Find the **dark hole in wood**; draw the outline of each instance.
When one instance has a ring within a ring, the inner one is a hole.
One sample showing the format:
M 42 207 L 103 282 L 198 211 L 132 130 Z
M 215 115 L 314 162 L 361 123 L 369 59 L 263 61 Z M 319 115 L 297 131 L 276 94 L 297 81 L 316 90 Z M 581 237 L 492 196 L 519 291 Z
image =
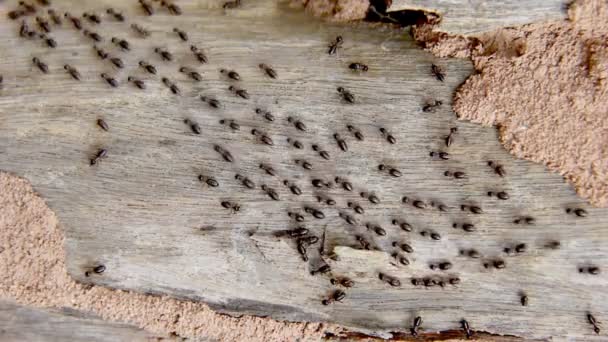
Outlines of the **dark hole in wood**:
M 387 13 L 387 9 L 391 6 L 392 0 L 370 0 L 370 5 L 365 20 L 375 22 L 391 23 L 403 26 L 415 26 L 425 24 L 435 24 L 440 21 L 440 17 L 438 14 L 421 10 L 404 10 Z

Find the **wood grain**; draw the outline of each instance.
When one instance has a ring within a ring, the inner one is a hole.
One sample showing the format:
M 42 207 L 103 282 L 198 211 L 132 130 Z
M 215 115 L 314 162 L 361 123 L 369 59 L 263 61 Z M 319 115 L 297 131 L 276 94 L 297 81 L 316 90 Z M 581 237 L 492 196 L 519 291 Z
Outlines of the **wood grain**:
M 608 210 L 587 208 L 560 176 L 532 163 L 513 159 L 499 144 L 495 130 L 459 121 L 450 109 L 451 95 L 473 70 L 468 60 L 439 60 L 419 49 L 405 31 L 369 25 L 340 26 L 316 21 L 273 1 L 244 2 L 242 9 L 223 11 L 220 1 L 179 1 L 185 14 L 176 18 L 160 8 L 153 17 L 145 17 L 136 3 L 124 7 L 108 0 L 95 2 L 55 1 L 58 10 L 103 12 L 109 5 L 126 13 L 129 23 L 118 23 L 104 18 L 102 25 L 89 27 L 106 37 L 102 47 L 125 61 L 125 70 L 118 70 L 96 56 L 90 41 L 66 24 L 52 32 L 59 46 L 52 51 L 39 42 L 17 38 L 17 22 L 0 22 L 0 71 L 4 76 L 4 88 L 0 94 L 0 168 L 28 178 L 58 216 L 65 231 L 69 273 L 79 281 L 118 288 L 204 301 L 220 312 L 268 316 L 283 320 L 336 322 L 357 331 L 389 336 L 391 331 L 408 332 L 415 316 L 423 316 L 422 332 L 459 329 L 461 319 L 467 319 L 475 330 L 534 338 L 564 338 L 600 341 L 584 317 L 591 310 L 601 322 L 608 317 L 607 272 L 594 276 L 579 274 L 577 268 L 588 263 L 606 265 Z M 325 233 L 324 250 L 339 255 L 338 261 L 328 259 L 334 276 L 348 275 L 356 282 L 342 302 L 323 307 L 320 302 L 335 290 L 327 276 L 309 274 L 322 263 L 318 243 L 309 248 L 309 262 L 303 262 L 292 239 L 275 237 L 276 232 L 300 226 L 287 217 L 288 209 L 306 215 L 304 225 L 317 237 Z M 410 278 L 445 274 L 462 278 L 459 286 L 425 288 L 412 286 Z M 352 193 L 337 187 L 321 191 L 310 186 L 313 178 L 332 179 L 339 175 L 355 185 Z M 394 266 L 392 241 L 411 243 L 410 266 Z M 445 204 L 450 211 L 420 210 L 401 202 L 402 196 Z M 127 27 L 134 21 L 153 30 L 150 39 L 140 39 Z M 527 244 L 528 252 L 508 258 L 501 250 L 520 241 Z M 177 70 L 185 64 L 202 73 L 204 81 L 195 83 Z M 108 41 L 113 36 L 128 38 L 133 51 L 123 53 Z M 448 259 L 455 265 L 449 272 L 430 271 L 428 263 Z M 209 64 L 198 65 L 188 45 L 197 44 L 208 56 Z M 486 270 L 481 264 L 500 256 L 508 263 L 505 270 Z M 583 219 L 564 214 L 565 207 L 573 205 L 585 207 L 590 216 Z M 176 56 L 173 62 L 162 62 L 152 50 L 156 47 L 168 48 Z M 181 96 L 172 95 L 159 79 L 165 75 L 181 87 Z M 263 145 L 249 132 L 254 128 L 268 133 L 275 146 Z M 355 104 L 345 104 L 335 89 L 342 85 L 356 96 Z M 356 235 L 365 236 L 378 251 L 357 251 Z M 344 37 L 343 47 L 330 57 L 326 47 L 338 34 Z M 399 179 L 377 171 L 380 163 L 392 165 L 403 173 Z M 489 159 L 503 164 L 508 176 L 500 179 L 486 164 Z M 84 79 L 77 83 L 62 69 L 66 62 L 78 68 Z M 475 248 L 485 257 L 477 261 L 459 256 L 459 249 Z M 415 229 L 409 234 L 390 224 L 393 217 L 407 220 Z M 459 210 L 461 204 L 480 204 L 485 214 L 475 216 Z M 142 58 L 157 66 L 158 76 L 149 75 L 136 65 Z M 240 99 L 226 89 L 232 84 L 248 89 L 250 100 Z M 377 278 L 380 271 L 400 279 L 401 287 L 391 287 Z M 479 229 L 471 234 L 451 227 L 454 222 L 473 222 Z M 531 226 L 514 225 L 512 220 L 521 215 L 533 215 L 538 222 Z M 213 147 L 217 143 L 234 154 L 234 163 L 225 162 Z M 196 179 L 200 173 L 215 177 L 221 186 L 209 188 Z M 267 62 L 278 72 L 278 80 L 269 79 L 257 66 Z M 218 72 L 222 68 L 237 70 L 243 80 L 234 83 Z M 140 90 L 125 81 L 129 74 L 146 80 L 147 90 Z M 323 210 L 326 219 L 318 220 L 302 212 L 305 205 Z M 94 167 L 88 163 L 100 147 L 108 149 L 108 156 Z M 234 179 L 236 173 L 252 178 L 257 188 L 251 191 Z M 30 63 L 36 55 L 49 65 L 50 74 L 43 74 Z M 506 202 L 487 197 L 487 191 L 507 190 L 511 198 Z M 222 109 L 211 109 L 198 96 L 214 96 L 222 102 Z M 368 73 L 354 73 L 346 67 L 353 61 L 369 64 Z M 446 72 L 445 82 L 440 82 L 429 73 L 433 62 Z M 257 167 L 262 162 L 274 165 L 279 176 L 270 178 Z M 282 183 L 286 178 L 301 187 L 304 194 L 295 197 Z M 381 238 L 365 228 L 365 222 L 381 225 L 388 234 Z M 226 199 L 241 204 L 241 211 L 232 214 L 219 204 Z M 119 88 L 111 88 L 99 76 L 103 71 L 118 78 Z M 451 127 L 459 127 L 453 146 L 446 148 L 443 141 Z M 103 275 L 84 276 L 86 269 L 101 263 L 107 267 Z M 435 112 L 424 113 L 421 106 L 434 99 L 444 102 Z M 269 123 L 254 112 L 256 107 L 270 110 L 277 119 Z M 349 123 L 361 129 L 366 139 L 359 143 L 346 128 Z M 259 188 L 263 183 L 277 190 L 281 201 L 274 201 Z M 220 119 L 234 119 L 242 126 L 236 133 L 219 123 Z M 448 150 L 450 161 L 432 160 L 429 151 Z M 377 193 L 382 203 L 374 205 L 359 196 L 359 192 Z M 188 31 L 190 42 L 182 43 L 172 31 L 174 26 Z M 378 131 L 383 126 L 396 137 L 397 143 L 391 146 Z M 339 133 L 348 143 L 348 152 L 340 151 L 332 134 Z M 443 175 L 446 170 L 467 172 L 464 180 L 453 180 Z M 332 207 L 316 202 L 316 195 L 330 196 L 338 202 Z M 346 204 L 353 200 L 365 208 L 365 215 L 356 215 Z M 199 122 L 203 134 L 194 135 L 183 119 Z M 310 148 L 316 143 L 331 154 L 327 162 Z M 309 172 L 294 164 L 295 159 L 307 159 L 314 167 Z M 287 117 L 304 121 L 308 131 L 297 131 Z M 560 240 L 563 248 L 549 251 L 542 246 L 552 240 Z M 428 229 L 442 234 L 439 242 L 420 235 Z M 288 145 L 286 138 L 301 140 L 305 147 L 302 151 Z M 348 226 L 338 213 L 354 215 L 358 224 Z M 98 117 L 106 120 L 111 130 L 105 132 L 95 125 Z M 529 307 L 518 304 L 521 290 L 531 298 Z
M 467 35 L 476 34 L 501 28 L 552 20 L 561 20 L 566 18 L 566 11 L 569 1 L 559 0 L 538 1 L 522 0 L 492 1 L 482 0 L 393 0 L 387 12 L 392 12 L 406 10 L 421 10 L 441 15 L 441 21 L 435 29 L 453 34 Z
M 85 341 L 89 342 L 140 341 L 173 341 L 173 339 L 158 337 L 132 326 L 107 322 L 99 318 L 87 316 L 75 311 L 70 311 L 35 309 L 19 305 L 6 301 L 0 301 L 0 340 L 7 342 L 19 342 L 23 341 L 36 342 L 42 342 Z

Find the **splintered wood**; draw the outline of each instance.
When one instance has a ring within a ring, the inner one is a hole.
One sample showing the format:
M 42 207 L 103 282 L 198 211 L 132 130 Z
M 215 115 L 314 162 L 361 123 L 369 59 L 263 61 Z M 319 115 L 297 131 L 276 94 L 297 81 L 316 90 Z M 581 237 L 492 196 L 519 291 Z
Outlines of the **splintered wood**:
M 27 33 L 39 29 L 32 15 L 0 22 L 3 86 L 0 95 L 0 167 L 28 178 L 58 216 L 65 231 L 69 273 L 78 281 L 140 292 L 162 294 L 205 302 L 222 313 L 262 315 L 284 320 L 336 322 L 353 330 L 390 336 L 390 332 L 415 333 L 460 330 L 462 335 L 479 331 L 536 338 L 571 336 L 588 340 L 597 336 L 586 315 L 593 313 L 599 329 L 608 316 L 606 257 L 608 210 L 588 208 L 562 179 L 529 162 L 514 160 L 500 145 L 494 130 L 458 121 L 450 109 L 452 93 L 474 69 L 466 60 L 438 60 L 418 48 L 404 30 L 363 25 L 339 26 L 317 22 L 274 1 L 239 2 L 225 7 L 222 1 L 165 3 L 147 2 L 120 4 L 110 2 L 53 1 L 53 9 L 63 17 L 61 26 L 46 18 L 47 8 L 38 8 L 42 20 L 48 20 L 55 48 Z

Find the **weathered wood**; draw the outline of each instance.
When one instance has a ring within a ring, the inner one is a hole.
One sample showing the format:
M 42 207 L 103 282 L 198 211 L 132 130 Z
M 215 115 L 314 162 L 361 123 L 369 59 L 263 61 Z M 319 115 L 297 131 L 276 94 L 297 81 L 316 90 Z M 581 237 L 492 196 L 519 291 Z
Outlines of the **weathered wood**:
M 388 13 L 405 10 L 422 10 L 440 15 L 442 20 L 437 26 L 438 30 L 454 34 L 469 35 L 493 30 L 504 27 L 528 24 L 535 22 L 566 19 L 566 7 L 570 1 L 560 0 L 544 0 L 540 1 L 524 0 L 493 1 L 481 0 L 394 0 L 387 11 Z
M 123 324 L 112 323 L 71 310 L 52 310 L 36 309 L 19 305 L 8 301 L 0 301 L 0 340 L 4 342 L 20 342 L 24 341 L 33 342 L 62 342 L 66 341 L 101 342 L 130 341 L 134 342 L 141 341 L 171 341 L 174 339 L 165 339 L 153 335 L 135 327 Z
M 604 266 L 606 258 L 608 210 L 588 209 L 561 177 L 529 162 L 515 160 L 498 144 L 496 131 L 457 121 L 449 108 L 453 91 L 472 71 L 471 64 L 461 60 L 438 60 L 416 47 L 404 31 L 363 25 L 339 26 L 318 22 L 272 1 L 243 2 L 243 8 L 224 12 L 219 1 L 180 2 L 185 14 L 177 18 L 163 11 L 145 18 L 136 3 L 124 9 L 107 0 L 93 3 L 55 1 L 61 10 L 102 12 L 108 5 L 124 11 L 129 23 L 104 22 L 95 29 L 107 39 L 102 46 L 125 61 L 122 72 L 97 58 L 89 40 L 66 25 L 52 33 L 59 46 L 52 52 L 41 43 L 17 38 L 17 23 L 0 21 L 0 69 L 5 81 L 0 100 L 0 168 L 25 176 L 46 199 L 65 229 L 69 272 L 80 281 L 143 292 L 160 293 L 206 302 L 221 312 L 263 315 L 279 319 L 337 322 L 357 330 L 385 335 L 390 331 L 408 331 L 415 316 L 422 315 L 424 332 L 458 329 L 460 320 L 466 317 L 473 329 L 535 338 L 568 337 L 590 340 L 596 338 L 584 316 L 589 309 L 602 321 L 608 317 L 607 272 L 594 276 L 578 274 L 577 266 L 591 262 Z M 325 275 L 310 275 L 321 263 L 318 243 L 309 248 L 310 262 L 303 262 L 292 239 L 276 237 L 274 233 L 301 225 L 289 220 L 288 209 L 306 215 L 304 224 L 317 237 L 325 233 L 325 252 L 339 254 L 340 260 L 331 262 L 334 276 L 347 275 L 355 281 L 342 302 L 324 306 L 320 302 L 336 289 Z M 413 287 L 409 278 L 445 274 L 461 277 L 461 285 L 442 288 Z M 333 179 L 337 175 L 353 183 L 354 191 L 314 189 L 311 185 L 312 178 Z M 393 241 L 411 243 L 410 266 L 392 266 Z M 401 196 L 447 204 L 449 211 L 423 210 L 401 203 Z M 529 252 L 509 258 L 501 250 L 514 242 L 526 242 Z M 150 29 L 153 35 L 145 41 L 127 30 L 133 20 Z M 563 212 L 567 205 L 585 206 L 590 216 L 581 220 Z M 508 262 L 505 270 L 485 270 L 482 262 L 500 256 Z M 192 42 L 206 52 L 210 63 L 200 66 L 188 48 Z M 357 252 L 356 234 L 364 236 L 381 251 Z M 108 41 L 113 36 L 128 38 L 133 51 L 121 52 Z M 455 265 L 449 272 L 430 271 L 429 262 L 446 259 Z M 205 78 L 198 84 L 177 70 L 183 65 L 193 67 Z M 471 215 L 458 210 L 461 203 L 479 203 L 485 214 Z M 250 134 L 252 127 L 267 132 L 275 146 L 264 145 Z M 396 179 L 378 171 L 380 162 L 397 167 L 403 175 Z M 503 164 L 508 176 L 500 178 L 485 164 L 490 158 Z M 380 271 L 401 279 L 401 287 L 391 287 L 377 278 Z M 485 257 L 475 261 L 459 256 L 459 249 L 475 248 Z M 158 67 L 158 76 L 148 75 L 136 64 L 143 58 Z M 533 215 L 538 222 L 532 227 L 512 224 L 518 215 Z M 175 62 L 162 62 L 153 48 L 167 48 L 175 54 Z M 327 55 L 328 45 L 339 34 L 345 42 L 336 55 Z M 231 84 L 248 89 L 250 100 L 240 99 L 226 89 Z M 77 83 L 62 68 L 66 62 L 78 68 L 84 79 Z M 393 217 L 407 220 L 414 228 L 410 234 L 390 224 Z M 37 55 L 49 65 L 50 74 L 41 74 L 30 62 Z M 335 88 L 342 86 L 355 95 L 355 104 L 345 104 Z M 451 227 L 454 222 L 474 222 L 478 232 L 468 233 Z M 181 96 L 174 96 L 159 78 L 167 76 L 181 88 Z M 445 82 L 440 82 L 429 73 L 433 62 L 445 68 Z M 218 72 L 222 68 L 237 70 L 243 80 L 234 83 Z M 140 90 L 125 81 L 129 74 L 146 80 L 147 90 Z M 216 143 L 233 153 L 234 163 L 225 162 L 213 147 Z M 258 68 L 258 63 L 269 63 L 278 73 L 278 80 L 271 79 Z M 326 219 L 314 219 L 301 209 L 309 205 L 323 210 Z M 382 225 L 388 235 L 381 238 L 365 228 L 365 222 Z M 223 108 L 213 109 L 199 99 L 200 95 L 218 97 Z M 489 198 L 486 192 L 505 189 L 510 195 L 508 202 Z M 98 76 L 103 72 L 117 76 L 120 86 L 113 89 Z M 84 276 L 86 269 L 101 262 L 107 269 L 102 275 Z M 198 181 L 199 173 L 215 177 L 220 185 L 215 189 Z M 285 178 L 300 186 L 304 194 L 295 197 L 282 183 Z M 234 178 L 237 173 L 253 179 L 257 187 L 251 191 Z M 429 151 L 449 150 L 450 161 L 431 160 Z M 88 162 L 100 148 L 107 148 L 108 156 L 92 167 Z M 367 73 L 354 73 L 347 68 L 352 61 L 370 65 Z M 338 202 L 334 207 L 316 203 L 316 194 L 329 195 Z M 366 140 L 358 142 L 346 128 L 349 123 L 362 130 Z M 275 167 L 279 176 L 270 177 L 257 167 L 262 161 Z M 382 203 L 374 205 L 357 195 L 363 191 L 377 194 Z M 422 112 L 422 106 L 433 99 L 444 102 L 435 112 Z M 276 121 L 270 123 L 254 112 L 256 107 L 272 111 Z M 459 128 L 451 148 L 444 147 L 444 138 L 455 125 Z M 446 170 L 467 172 L 466 180 L 454 180 L 443 175 Z M 219 203 L 228 200 L 241 204 L 239 213 L 231 213 Z M 259 187 L 264 184 L 276 189 L 281 201 L 274 201 Z M 348 142 L 348 152 L 341 152 L 332 134 L 338 133 Z M 307 124 L 307 132 L 297 131 L 287 118 L 291 116 Z M 191 41 L 184 44 L 172 30 L 175 26 L 187 31 Z M 234 133 L 218 120 L 235 119 L 242 127 Z M 203 134 L 194 135 L 183 119 L 198 121 Z M 366 209 L 364 215 L 355 214 L 346 204 L 354 200 Z M 443 238 L 438 242 L 419 234 L 427 229 L 437 231 Z M 562 242 L 562 249 L 550 250 L 541 247 L 553 238 Z M 398 142 L 392 146 L 378 132 L 384 126 Z M 311 149 L 316 143 L 331 154 L 328 162 Z M 294 159 L 307 159 L 314 167 L 310 172 L 294 164 Z M 354 216 L 358 223 L 352 227 L 339 217 L 340 212 Z M 301 141 L 306 148 L 298 151 L 286 142 L 287 137 Z M 519 304 L 519 291 L 525 291 L 531 299 L 527 308 Z M 100 129 L 96 122 L 101 117 L 109 124 L 109 133 Z

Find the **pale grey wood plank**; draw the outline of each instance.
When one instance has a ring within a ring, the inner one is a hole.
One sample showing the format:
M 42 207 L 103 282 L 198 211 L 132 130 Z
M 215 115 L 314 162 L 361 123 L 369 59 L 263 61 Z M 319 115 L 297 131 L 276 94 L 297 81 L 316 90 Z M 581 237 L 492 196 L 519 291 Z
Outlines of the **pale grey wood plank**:
M 484 0 L 393 0 L 387 12 L 392 12 L 406 10 L 421 10 L 441 15 L 441 21 L 437 26 L 438 30 L 453 34 L 470 35 L 494 30 L 503 27 L 515 26 L 544 21 L 566 19 L 566 7 L 570 1 L 560 0 L 532 1 L 526 0 L 489 1 Z
M 113 323 L 72 310 L 57 310 L 33 308 L 17 304 L 3 299 L 0 303 L 0 340 L 4 342 L 56 342 L 72 341 L 95 342 L 108 342 L 127 341 L 131 342 L 158 341 L 170 341 L 174 339 L 166 339 L 149 333 L 130 325 Z
M 271 1 L 244 2 L 244 8 L 224 13 L 220 1 L 181 2 L 185 15 L 176 18 L 165 13 L 143 18 L 136 4 L 122 8 L 110 1 L 92 2 L 57 2 L 57 6 L 78 13 L 113 6 L 154 32 L 146 41 L 125 30 L 129 24 L 104 23 L 98 30 L 107 37 L 128 37 L 134 50 L 123 54 L 106 42 L 103 46 L 123 58 L 127 67 L 121 72 L 98 60 L 87 40 L 67 27 L 53 33 L 60 46 L 50 53 L 38 42 L 25 42 L 15 37 L 16 23 L 0 22 L 0 69 L 6 78 L 0 99 L 0 168 L 26 176 L 54 209 L 67 233 L 68 269 L 80 281 L 143 292 L 159 293 L 206 302 L 216 309 L 227 313 L 266 315 L 277 319 L 338 322 L 355 330 L 384 335 L 391 331 L 407 331 L 415 315 L 423 315 L 425 332 L 456 329 L 465 317 L 474 329 L 533 338 L 564 337 L 597 340 L 584 315 L 590 309 L 601 319 L 608 316 L 607 272 L 595 276 L 579 275 L 576 267 L 587 262 L 606 265 L 608 210 L 588 208 L 558 174 L 551 174 L 539 165 L 513 159 L 500 145 L 494 130 L 458 121 L 449 108 L 453 91 L 473 71 L 469 61 L 436 59 L 418 48 L 403 30 L 363 25 L 341 26 L 319 22 Z M 318 236 L 326 231 L 326 250 L 341 254 L 341 261 L 329 261 L 336 275 L 350 275 L 356 283 L 342 303 L 322 306 L 320 301 L 334 290 L 327 276 L 311 276 L 309 272 L 321 263 L 317 250 L 310 249 L 310 263 L 302 262 L 293 240 L 275 238 L 275 232 L 296 226 L 286 215 L 287 210 L 301 210 L 306 204 L 321 207 L 327 217 L 320 221 L 307 216 L 304 225 Z M 410 285 L 410 278 L 440 274 L 428 269 L 428 262 L 448 258 L 455 266 L 449 273 L 461 277 L 461 286 L 426 289 Z M 338 201 L 334 208 L 317 204 L 311 178 L 347 177 L 355 187 L 352 193 L 336 188 L 323 192 Z M 482 262 L 457 256 L 461 248 L 475 248 L 487 258 L 504 257 L 508 267 L 500 271 L 484 270 Z M 393 241 L 409 241 L 415 249 L 409 268 L 389 265 Z M 217 72 L 221 67 L 238 70 L 251 99 L 239 99 L 226 90 L 231 83 Z M 187 44 L 179 41 L 171 30 L 176 25 L 188 31 L 192 41 L 208 54 L 209 64 L 197 66 Z M 421 210 L 400 203 L 403 195 L 446 203 L 451 211 Z M 381 249 L 362 260 L 351 257 L 356 234 L 364 235 Z M 355 200 L 366 209 L 355 227 L 347 225 L 338 213 L 354 214 L 345 204 Z M 505 257 L 501 249 L 514 242 L 526 242 L 530 251 L 518 257 Z M 177 71 L 182 64 L 195 67 L 205 78 L 196 84 Z M 271 147 L 260 144 L 249 134 L 252 127 L 266 131 L 276 143 Z M 151 51 L 160 45 L 175 53 L 177 62 L 164 63 Z M 479 203 L 486 213 L 475 217 L 459 211 L 460 203 Z M 32 56 L 44 56 L 52 71 L 44 76 L 30 64 Z M 404 175 L 394 179 L 377 171 L 378 163 L 394 164 Z M 585 206 L 590 216 L 581 220 L 563 213 L 568 205 Z M 381 270 L 401 279 L 402 287 L 392 289 L 377 278 Z M 345 43 L 336 56 L 327 56 L 327 44 L 341 33 Z M 142 58 L 155 63 L 160 75 L 146 76 L 136 63 Z M 173 96 L 159 79 L 166 74 L 182 88 L 182 96 Z M 509 176 L 500 179 L 485 165 L 490 158 L 503 164 Z M 100 71 L 116 74 L 122 84 L 115 90 L 99 79 Z M 149 88 L 143 92 L 124 82 L 129 74 L 146 79 Z M 231 151 L 237 161 L 228 164 L 212 149 L 217 142 Z M 356 95 L 356 104 L 344 104 L 335 89 L 342 85 Z M 480 228 L 473 234 L 450 228 L 453 222 L 471 221 Z M 276 81 L 264 76 L 257 66 L 260 61 L 272 65 L 280 75 Z M 216 177 L 221 187 L 205 188 L 196 178 L 201 172 Z M 72 81 L 61 67 L 67 62 L 79 68 L 83 82 Z M 224 106 L 214 111 L 198 99 L 198 95 L 216 96 Z M 92 168 L 88 161 L 100 146 L 108 149 L 108 157 Z M 409 234 L 389 224 L 394 217 L 406 219 L 415 229 Z M 258 185 L 255 190 L 246 189 L 234 179 L 235 172 L 248 176 Z M 511 223 L 518 215 L 532 215 L 538 220 L 535 226 L 519 226 Z M 491 200 L 485 193 L 501 188 L 511 193 L 510 201 Z M 100 262 L 108 268 L 103 275 L 86 278 L 83 271 Z M 431 62 L 441 65 L 446 71 L 445 83 L 437 81 L 430 73 Z M 366 221 L 384 226 L 387 237 L 376 237 L 364 227 Z M 446 149 L 442 139 L 454 125 L 460 129 L 453 146 Z M 371 70 L 361 75 L 346 69 L 352 61 L 366 62 Z M 233 133 L 217 122 L 220 118 L 238 120 L 242 130 Z M 447 170 L 465 170 L 468 179 L 456 182 L 442 175 Z M 426 101 L 438 99 L 444 103 L 434 114 L 420 111 Z M 376 192 L 382 203 L 374 206 L 358 196 L 359 191 Z M 241 203 L 241 211 L 233 215 L 219 205 L 224 199 Z M 257 106 L 271 111 L 277 119 L 269 124 L 253 112 Z M 280 177 L 270 178 L 257 167 L 261 161 L 275 166 Z M 258 187 L 263 183 L 277 189 L 282 201 L 273 201 Z M 386 127 L 396 136 L 397 145 L 390 145 L 379 135 L 378 127 Z M 340 152 L 332 136 L 337 131 L 349 142 L 349 152 Z M 204 134 L 194 135 L 182 121 L 185 117 L 199 122 Z M 302 196 L 293 196 L 281 181 L 291 179 L 303 189 Z M 366 141 L 357 142 L 345 128 L 351 123 L 364 132 Z M 431 161 L 430 150 L 449 150 L 450 161 Z M 315 142 L 331 153 L 331 161 L 323 161 L 310 147 Z M 309 131 L 299 132 L 286 121 L 289 115 L 304 121 Z M 429 228 L 442 234 L 442 241 L 432 241 L 418 233 Z M 307 158 L 315 168 L 308 172 L 294 165 L 293 159 Z M 552 238 L 562 242 L 562 248 L 552 252 L 541 247 Z M 303 141 L 304 151 L 287 146 L 287 136 Z M 524 290 L 531 297 L 529 307 L 519 305 L 518 292 Z M 94 123 L 101 116 L 110 124 L 110 132 L 102 132 Z

